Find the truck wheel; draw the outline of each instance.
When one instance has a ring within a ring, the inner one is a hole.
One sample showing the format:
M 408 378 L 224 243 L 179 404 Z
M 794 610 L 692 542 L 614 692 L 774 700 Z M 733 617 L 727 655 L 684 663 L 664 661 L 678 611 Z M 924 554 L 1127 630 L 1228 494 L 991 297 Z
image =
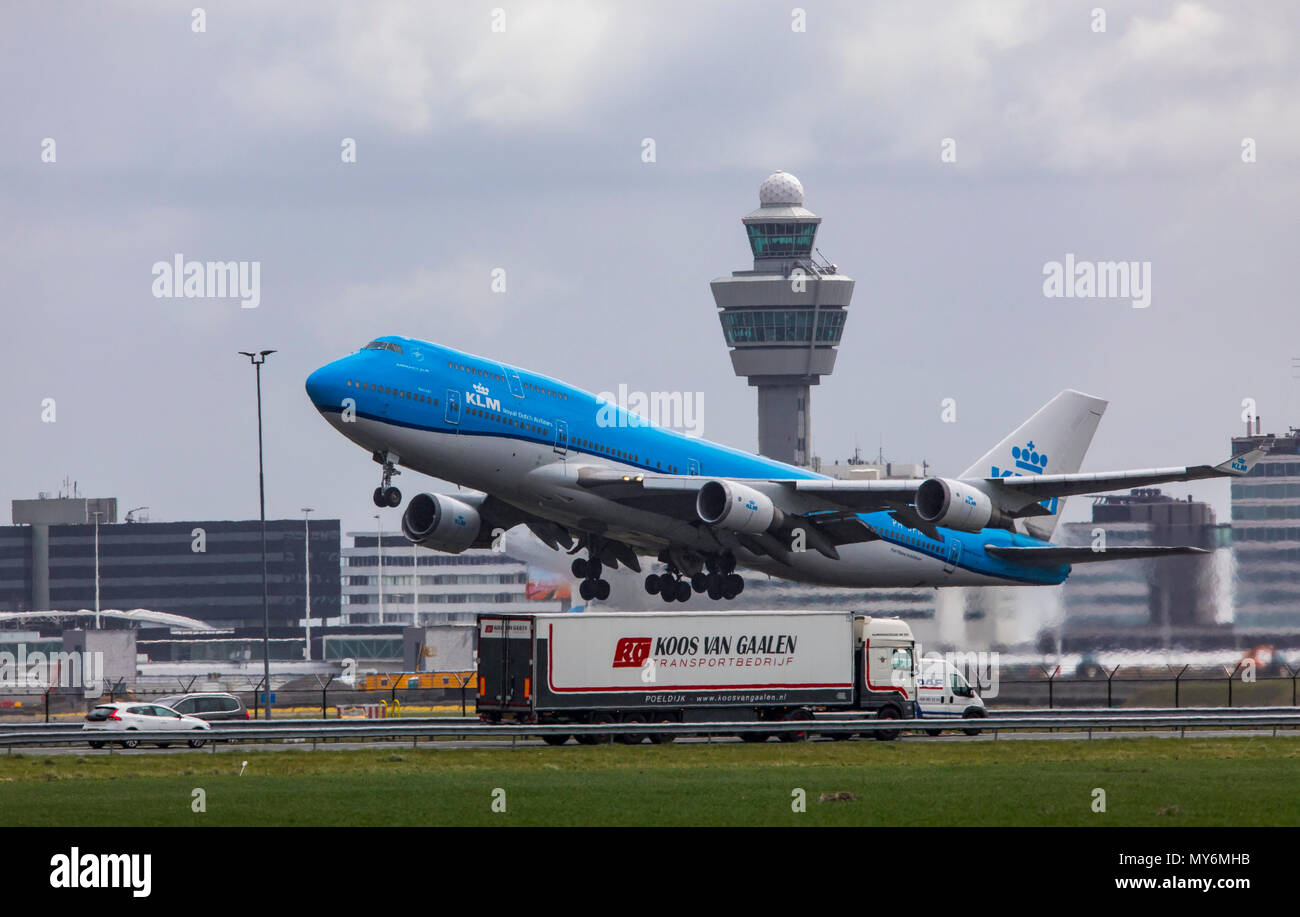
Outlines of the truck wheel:
M 963 719 L 975 719 L 984 718 L 987 714 L 967 711 L 963 713 Z M 976 728 L 967 728 L 962 731 L 968 736 L 977 736 L 982 733 L 982 729 Z
M 880 709 L 877 714 L 877 719 L 888 720 L 897 720 L 901 718 L 899 710 L 895 707 L 891 706 L 887 706 Z M 877 740 L 884 741 L 889 741 L 897 739 L 899 735 L 899 730 L 876 730 L 873 735 Z
M 853 737 L 853 733 L 844 731 L 839 731 L 835 732 L 822 734 L 834 741 L 847 741 Z
M 625 733 L 616 735 L 616 740 L 622 744 L 631 745 L 638 745 L 644 742 L 648 737 L 645 733 Z M 642 714 L 630 714 L 623 718 L 623 722 L 631 724 L 640 723 L 645 723 L 645 718 Z
M 941 729 L 926 729 L 925 731 L 928 736 L 935 737 L 941 735 L 942 731 Z
M 607 744 L 610 740 L 609 734 L 589 734 L 578 738 L 581 743 L 590 745 Z M 594 725 L 608 724 L 613 722 L 613 717 L 607 713 L 597 713 L 592 715 L 588 722 Z
M 767 733 L 745 732 L 739 734 L 743 742 L 754 743 L 766 743 L 771 736 Z
M 796 731 L 783 732 L 778 734 L 779 740 L 783 742 L 797 742 L 807 740 L 808 734 L 806 730 L 798 730 Z M 798 708 L 787 713 L 783 719 L 790 720 L 811 720 L 813 717 L 812 712 L 806 708 Z
M 673 743 L 676 739 L 676 735 L 668 733 L 657 733 L 649 735 L 649 739 L 651 743 L 656 745 Z M 653 722 L 665 724 L 675 723 L 676 721 L 667 716 L 660 716 Z
M 567 743 L 570 737 L 569 735 L 555 734 L 548 734 L 543 736 L 543 741 L 547 744 L 553 746 L 561 746 Z

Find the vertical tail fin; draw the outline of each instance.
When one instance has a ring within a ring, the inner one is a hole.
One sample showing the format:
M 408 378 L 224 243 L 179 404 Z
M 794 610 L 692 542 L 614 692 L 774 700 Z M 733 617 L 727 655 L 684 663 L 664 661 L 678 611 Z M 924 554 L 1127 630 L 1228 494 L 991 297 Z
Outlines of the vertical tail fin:
M 1078 472 L 1107 404 L 1105 400 L 1067 389 L 1057 395 L 961 475 L 962 479 Z M 1065 502 L 1064 498 L 1053 498 L 1042 503 L 1051 514 L 1022 520 L 1027 533 L 1043 540 L 1050 540 Z

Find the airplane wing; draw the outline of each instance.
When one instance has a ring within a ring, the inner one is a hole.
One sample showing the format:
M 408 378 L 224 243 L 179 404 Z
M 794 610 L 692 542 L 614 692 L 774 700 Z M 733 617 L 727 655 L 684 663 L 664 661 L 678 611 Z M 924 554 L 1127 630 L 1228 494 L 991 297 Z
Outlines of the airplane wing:
M 1252 450 L 1214 466 L 1206 465 L 1094 473 L 1014 476 L 984 479 L 982 483 L 991 497 L 1007 510 L 1013 511 L 1049 498 L 1111 491 L 1155 484 L 1223 477 L 1238 477 L 1247 474 L 1265 453 L 1261 450 Z
M 1170 556 L 1203 554 L 1210 553 L 1202 548 L 1171 546 L 1132 546 L 1108 548 L 1102 551 L 1094 551 L 1090 546 L 1074 547 L 1019 547 L 987 546 L 983 549 L 990 556 L 1028 566 L 1050 566 L 1131 559 L 1150 559 Z
M 912 504 L 922 479 L 848 481 L 836 479 L 730 479 L 766 494 L 786 515 L 796 517 L 809 529 L 810 545 L 828 556 L 837 556 L 833 546 L 878 537 L 854 519 L 856 513 L 888 511 L 901 523 L 937 539 L 938 530 L 918 517 Z M 1266 452 L 1255 449 L 1219 464 L 1110 472 L 1015 476 L 971 480 L 1008 516 L 1021 517 L 1050 514 L 1040 503 L 1054 497 L 1105 492 L 1160 483 L 1246 475 Z M 691 524 L 697 522 L 696 499 L 699 490 L 714 477 L 623 472 L 607 468 L 587 467 L 578 470 L 577 484 L 623 504 L 669 516 Z M 748 537 L 774 557 L 782 546 L 770 535 Z M 1087 561 L 1050 559 L 1048 554 L 1034 554 L 1046 565 Z M 1090 557 L 1086 560 L 1117 559 L 1114 548 L 1106 557 Z M 1003 552 L 1023 549 L 1001 548 Z

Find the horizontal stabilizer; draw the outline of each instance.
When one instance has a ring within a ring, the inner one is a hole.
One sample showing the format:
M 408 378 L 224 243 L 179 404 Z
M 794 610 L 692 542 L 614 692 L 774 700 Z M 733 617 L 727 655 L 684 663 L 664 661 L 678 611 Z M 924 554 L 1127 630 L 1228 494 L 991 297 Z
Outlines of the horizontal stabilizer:
M 1004 560 L 1029 566 L 1049 567 L 1070 564 L 1121 560 L 1148 559 L 1182 555 L 1207 554 L 1207 550 L 1189 546 L 1135 546 L 1110 548 L 1103 550 L 1095 550 L 1091 547 L 1062 547 L 1058 546 L 1036 547 L 1020 547 L 986 546 L 984 550 L 988 555 Z

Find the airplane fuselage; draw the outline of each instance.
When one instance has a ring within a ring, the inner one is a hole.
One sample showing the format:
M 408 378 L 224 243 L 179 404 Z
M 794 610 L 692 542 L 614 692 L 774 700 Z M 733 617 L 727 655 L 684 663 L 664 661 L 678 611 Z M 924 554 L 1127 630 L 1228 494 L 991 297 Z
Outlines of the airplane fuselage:
M 578 532 L 588 532 L 619 540 L 652 557 L 670 544 L 706 554 L 720 548 L 711 527 L 606 497 L 577 485 L 578 474 L 584 468 L 648 474 L 747 479 L 824 479 L 814 472 L 651 425 L 638 417 L 558 380 L 437 345 L 400 337 L 384 337 L 359 352 L 318 369 L 308 380 L 308 391 L 318 409 L 337 430 L 368 451 L 393 453 L 402 467 L 489 494 L 525 512 Z M 1051 585 L 1065 580 L 1069 566 L 1029 567 L 989 556 L 984 546 L 1037 546 L 1046 542 L 1001 528 L 968 533 L 938 527 L 936 539 L 898 522 L 889 511 L 857 514 L 874 538 L 838 547 L 839 560 L 811 550 L 794 554 L 788 563 L 742 549 L 734 550 L 738 565 L 795 581 L 853 587 L 1000 585 Z

